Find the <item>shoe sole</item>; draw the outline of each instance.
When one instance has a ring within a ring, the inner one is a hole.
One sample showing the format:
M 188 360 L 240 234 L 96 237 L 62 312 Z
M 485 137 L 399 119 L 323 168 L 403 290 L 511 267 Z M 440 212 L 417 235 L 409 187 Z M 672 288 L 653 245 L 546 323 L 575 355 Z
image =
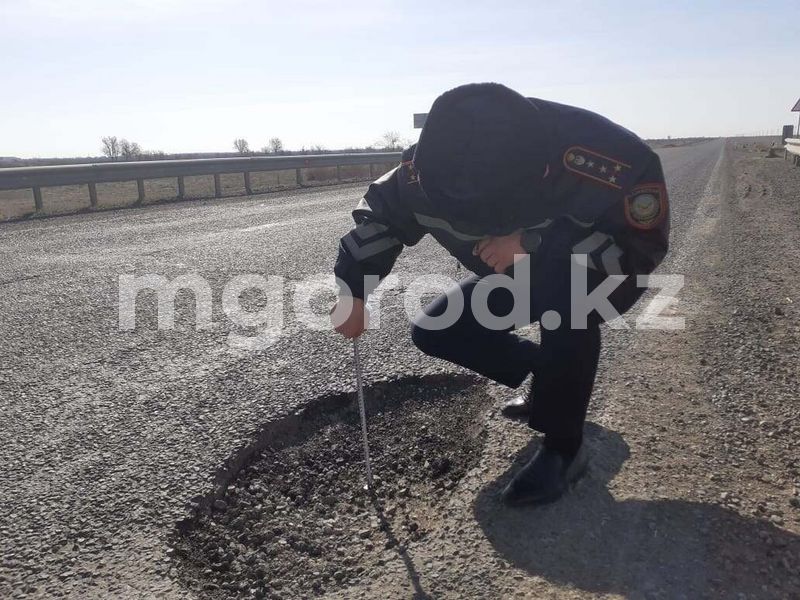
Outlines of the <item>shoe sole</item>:
M 505 419 L 516 421 L 527 421 L 529 418 L 529 412 L 512 412 L 502 411 L 501 414 Z
M 512 407 L 506 406 L 501 409 L 501 415 L 509 419 L 525 419 L 529 418 L 530 414 L 530 408 L 526 405 L 521 406 L 514 406 Z

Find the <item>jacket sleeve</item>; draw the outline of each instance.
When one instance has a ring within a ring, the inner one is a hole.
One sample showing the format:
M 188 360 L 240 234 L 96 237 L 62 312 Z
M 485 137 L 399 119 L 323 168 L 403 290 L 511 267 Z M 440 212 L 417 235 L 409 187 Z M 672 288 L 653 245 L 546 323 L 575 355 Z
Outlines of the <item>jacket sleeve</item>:
M 556 219 L 542 232 L 542 243 L 536 258 L 537 263 L 559 263 L 575 254 L 587 255 L 588 267 L 604 275 L 630 275 L 649 274 L 659 265 L 668 250 L 669 230 L 669 203 L 660 161 L 656 154 L 652 153 L 633 185 L 621 192 L 613 202 L 591 222 L 582 222 L 566 214 Z
M 425 235 L 425 230 L 417 222 L 410 207 L 415 194 L 422 194 L 410 158 L 413 154 L 413 147 L 403 153 L 403 162 L 370 185 L 365 195 L 353 212 L 355 227 L 340 240 L 338 255 L 334 269 L 335 275 L 347 288 L 340 285 L 340 294 L 365 299 L 373 289 L 365 289 L 365 276 L 376 276 L 380 280 L 389 274 L 403 247 L 415 245 Z
M 662 261 L 668 250 L 670 225 L 669 202 L 662 169 L 659 157 L 654 152 L 652 157 L 635 185 L 614 205 L 609 208 L 596 223 L 596 231 L 609 237 L 612 243 L 600 258 L 599 264 L 595 265 L 598 270 L 607 274 L 623 274 L 632 276 L 651 273 Z

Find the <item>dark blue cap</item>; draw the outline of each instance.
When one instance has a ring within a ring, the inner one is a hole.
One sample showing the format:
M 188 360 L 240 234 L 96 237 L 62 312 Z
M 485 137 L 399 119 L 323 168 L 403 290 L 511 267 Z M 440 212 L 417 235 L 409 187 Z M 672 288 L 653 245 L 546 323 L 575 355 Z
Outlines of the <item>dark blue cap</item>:
M 479 83 L 460 86 L 441 95 L 434 103 L 428 115 L 415 151 L 414 164 L 420 176 L 420 183 L 434 212 L 452 222 L 467 223 L 487 234 L 511 231 L 519 226 L 515 221 L 526 205 L 542 197 L 545 185 L 543 180 L 547 165 L 548 149 L 547 139 L 539 111 L 534 102 L 501 84 L 493 83 Z

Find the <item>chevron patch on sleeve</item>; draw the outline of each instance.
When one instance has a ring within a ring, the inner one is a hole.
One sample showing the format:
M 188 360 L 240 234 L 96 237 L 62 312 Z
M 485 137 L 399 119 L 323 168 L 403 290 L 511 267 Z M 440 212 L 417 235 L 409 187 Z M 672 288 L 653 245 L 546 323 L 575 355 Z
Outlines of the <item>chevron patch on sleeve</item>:
M 378 254 L 384 251 L 398 246 L 402 246 L 402 242 L 390 234 L 388 227 L 382 224 L 374 222 L 366 222 L 358 225 L 341 239 L 351 256 L 357 261 L 361 262 Z

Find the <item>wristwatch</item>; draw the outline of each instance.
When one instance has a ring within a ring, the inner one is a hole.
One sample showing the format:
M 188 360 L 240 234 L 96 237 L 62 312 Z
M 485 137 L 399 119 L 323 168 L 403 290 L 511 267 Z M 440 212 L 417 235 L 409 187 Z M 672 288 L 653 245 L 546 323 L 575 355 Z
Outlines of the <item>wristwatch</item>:
M 542 242 L 542 237 L 536 230 L 523 230 L 520 240 L 521 245 L 527 253 L 532 254 L 538 250 Z

